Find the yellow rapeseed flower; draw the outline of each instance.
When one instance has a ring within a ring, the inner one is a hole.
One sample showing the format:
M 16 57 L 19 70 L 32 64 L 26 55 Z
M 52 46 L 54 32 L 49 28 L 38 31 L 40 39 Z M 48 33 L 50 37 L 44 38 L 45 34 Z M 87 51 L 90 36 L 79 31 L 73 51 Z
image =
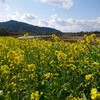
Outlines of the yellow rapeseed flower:
M 96 94 L 97 93 L 97 89 L 96 88 L 92 88 L 94 89 L 91 89 L 91 94 Z
M 97 95 L 97 90 L 98 89 L 95 88 L 91 89 L 91 98 L 92 100 L 96 99 Z
M 44 85 L 44 81 L 43 80 L 41 84 Z
M 93 78 L 92 74 L 87 74 L 89 75 L 85 75 L 85 78 L 87 81 Z
M 42 92 L 39 93 L 39 91 L 34 91 L 36 92 L 32 92 L 31 96 L 31 100 L 39 100 L 40 96 L 44 93 Z
M 47 79 L 51 78 L 53 75 L 53 74 L 49 72 L 49 73 L 44 74 L 44 77 Z
M 7 58 L 9 62 L 17 64 L 17 65 L 23 62 L 24 58 L 24 51 L 19 49 L 15 49 L 17 50 L 10 50 L 7 54 Z
M 10 84 L 13 88 L 14 86 L 15 88 L 16 84 L 15 82 L 11 82 Z
M 27 65 L 29 70 L 30 68 L 33 72 L 36 68 L 35 64 L 29 64 Z
M 27 33 L 22 36 L 25 38 L 27 38 L 29 34 L 30 33 Z
M 65 65 L 73 70 L 77 69 L 75 68 L 77 67 L 73 64 L 67 64 L 69 65 Z
M 98 94 L 92 94 L 91 97 L 92 100 L 96 99 L 97 95 Z
M 65 61 L 67 59 L 67 55 L 65 53 L 61 52 L 62 53 L 58 53 L 57 57 L 59 61 Z
M 52 59 L 49 64 L 52 65 L 56 64 L 55 63 L 54 59 L 53 61 Z
M 99 63 L 98 62 L 94 62 L 93 61 L 92 66 L 97 67 L 99 66 Z
M 39 91 L 35 91 L 37 92 L 32 92 L 31 96 L 31 100 L 39 100 Z

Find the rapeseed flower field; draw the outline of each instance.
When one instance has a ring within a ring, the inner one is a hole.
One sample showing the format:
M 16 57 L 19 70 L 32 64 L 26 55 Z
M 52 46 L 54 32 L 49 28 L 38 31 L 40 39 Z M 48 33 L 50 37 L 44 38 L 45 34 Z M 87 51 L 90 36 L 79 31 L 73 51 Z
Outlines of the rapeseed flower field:
M 75 43 L 65 42 L 55 35 L 52 35 L 52 37 L 53 41 L 47 41 L 36 38 L 30 39 L 27 38 L 27 34 L 23 36 L 26 39 L 20 40 L 13 37 L 0 37 L 0 100 L 100 100 L 100 39 L 96 39 L 96 38 L 95 34 L 89 35 L 90 36 L 84 35 L 84 39 L 79 40 Z

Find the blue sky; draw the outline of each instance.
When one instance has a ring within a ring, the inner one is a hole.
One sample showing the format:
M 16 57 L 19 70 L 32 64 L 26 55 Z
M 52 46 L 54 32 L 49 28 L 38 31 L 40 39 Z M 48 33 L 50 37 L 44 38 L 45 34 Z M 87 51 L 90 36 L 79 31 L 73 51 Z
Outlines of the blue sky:
M 64 32 L 69 32 L 86 31 L 96 31 L 94 30 L 100 31 L 100 0 L 0 0 L 0 22 L 11 20 L 15 20 L 25 22 L 31 24 L 40 26 L 51 27 L 55 28 Z

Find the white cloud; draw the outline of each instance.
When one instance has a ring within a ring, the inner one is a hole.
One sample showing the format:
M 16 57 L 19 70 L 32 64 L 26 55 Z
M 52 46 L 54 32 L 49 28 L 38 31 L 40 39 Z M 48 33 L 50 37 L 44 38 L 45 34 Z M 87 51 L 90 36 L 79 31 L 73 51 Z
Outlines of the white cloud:
M 96 18 L 98 19 L 92 20 L 78 19 L 70 18 L 65 20 L 60 18 L 57 18 L 59 17 L 55 14 L 51 16 L 51 18 L 48 22 L 48 26 L 54 28 L 58 29 L 64 32 L 71 32 L 86 31 L 92 31 L 99 30 L 100 32 L 100 17 Z
M 23 14 L 17 11 L 16 10 L 13 14 L 9 14 L 6 16 L 10 18 L 8 19 L 16 20 L 24 22 L 35 25 L 42 26 L 48 26 L 48 22 L 45 21 L 40 19 L 38 16 L 33 15 L 29 13 L 23 13 Z
M 15 20 L 19 20 L 21 16 L 21 13 L 17 11 L 16 11 L 12 14 L 7 14 L 7 17 L 10 19 Z
M 100 24 L 100 17 L 99 16 L 96 20 L 98 21 L 96 22 Z
M 73 5 L 73 4 L 72 0 L 40 0 L 41 2 L 51 4 L 49 5 L 53 5 L 59 7 L 68 9 L 72 7 Z
M 23 14 L 17 11 L 13 14 L 9 14 L 8 13 L 7 18 L 20 21 L 35 25 L 41 26 L 44 27 L 50 27 L 55 28 L 62 31 L 63 32 L 71 32 L 86 31 L 100 31 L 100 17 L 97 18 L 93 20 L 79 19 L 70 18 L 68 19 L 63 19 L 58 17 L 57 14 L 52 15 L 50 18 L 51 19 L 47 21 L 43 19 L 41 19 L 37 16 L 35 16 L 31 14 L 27 13 L 23 13 Z
M 56 28 L 64 32 L 70 32 L 85 31 L 92 31 L 99 30 L 100 32 L 100 17 L 94 20 L 90 20 L 80 19 L 76 19 L 70 18 L 65 20 L 54 16 L 49 22 L 49 26 L 52 27 Z
M 43 20 L 39 20 L 39 26 L 44 27 L 48 27 L 49 23 L 48 22 Z
M 21 19 L 26 21 L 30 21 L 30 22 L 37 19 L 39 17 L 35 16 L 31 15 L 33 14 L 23 14 L 22 16 L 21 14 Z

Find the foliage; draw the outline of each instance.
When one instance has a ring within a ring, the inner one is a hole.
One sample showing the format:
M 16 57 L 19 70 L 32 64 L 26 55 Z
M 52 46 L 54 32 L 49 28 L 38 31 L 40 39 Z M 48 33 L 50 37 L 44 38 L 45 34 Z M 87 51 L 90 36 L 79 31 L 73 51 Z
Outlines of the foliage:
M 61 39 L 54 35 L 51 37 L 55 40 L 53 42 L 51 41 L 40 40 L 37 38 L 31 39 L 27 39 L 24 34 L 25 39 L 21 40 L 11 37 L 1 37 L 0 40 L 0 100 L 100 100 L 100 47 L 100 40 L 95 38 L 95 34 L 93 34 L 89 36 L 85 35 L 83 40 L 80 40 L 74 43 L 65 42 L 61 40 Z
M 7 30 L 3 29 L 0 29 L 0 36 L 9 36 L 10 34 Z

